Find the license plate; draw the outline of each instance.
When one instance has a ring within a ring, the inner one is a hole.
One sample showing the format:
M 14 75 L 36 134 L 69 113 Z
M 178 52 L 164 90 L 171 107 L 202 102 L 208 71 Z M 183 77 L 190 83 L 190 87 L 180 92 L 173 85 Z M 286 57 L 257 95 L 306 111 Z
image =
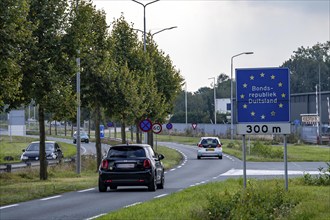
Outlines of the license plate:
M 212 149 L 206 149 L 206 151 L 214 151 L 214 149 L 210 148 Z
M 133 164 L 117 164 L 117 168 L 122 168 L 126 169 L 130 168 L 134 168 L 136 166 Z

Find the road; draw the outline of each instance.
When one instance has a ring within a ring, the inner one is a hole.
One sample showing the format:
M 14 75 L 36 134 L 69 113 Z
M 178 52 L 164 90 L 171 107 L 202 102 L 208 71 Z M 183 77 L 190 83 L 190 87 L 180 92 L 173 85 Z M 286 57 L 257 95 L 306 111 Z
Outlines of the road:
M 163 197 L 182 190 L 186 188 L 214 181 L 222 181 L 229 178 L 242 176 L 242 161 L 226 154 L 222 160 L 216 159 L 207 159 L 197 160 L 196 155 L 197 147 L 173 143 L 159 143 L 159 145 L 164 145 L 176 149 L 183 154 L 184 159 L 178 167 L 168 170 L 165 174 L 165 188 L 154 192 L 149 192 L 147 188 L 127 187 L 118 187 L 118 191 L 109 191 L 105 193 L 99 193 L 97 187 L 80 191 L 76 191 L 62 194 L 46 198 L 0 207 L 0 219 L 12 220 L 25 219 L 42 220 L 59 219 L 63 220 L 84 219 L 90 219 L 124 207 L 135 205 L 153 199 Z M 248 178 L 253 177 L 263 178 L 277 176 L 283 178 L 284 163 L 265 163 L 247 162 L 247 172 Z M 301 175 L 303 171 L 307 171 L 315 174 L 320 166 L 326 167 L 326 163 L 304 163 L 294 163 L 292 162 L 288 164 L 289 175 Z M 86 152 L 93 151 L 94 144 L 83 144 L 82 147 L 86 148 Z

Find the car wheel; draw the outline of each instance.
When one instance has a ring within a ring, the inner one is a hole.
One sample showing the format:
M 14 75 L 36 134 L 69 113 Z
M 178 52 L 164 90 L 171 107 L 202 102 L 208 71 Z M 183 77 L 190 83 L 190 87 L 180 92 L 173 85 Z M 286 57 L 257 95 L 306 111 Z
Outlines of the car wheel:
M 112 190 L 116 190 L 117 188 L 117 186 L 111 185 L 110 186 L 111 191 Z
M 197 159 L 201 159 L 201 157 L 199 156 L 197 156 Z
M 85 142 L 85 143 L 89 143 L 89 142 L 88 138 Z
M 220 158 L 218 159 L 222 159 L 222 155 L 218 157 Z
M 76 140 L 74 140 L 73 143 L 76 144 Z
M 107 187 L 103 182 L 100 177 L 98 183 L 99 192 L 106 192 L 107 191 Z
M 157 189 L 164 189 L 164 185 L 165 179 L 164 174 L 163 172 L 161 179 L 161 183 L 159 184 L 157 184 Z
M 156 179 L 154 175 L 148 187 L 148 191 L 156 191 L 157 186 L 156 183 Z

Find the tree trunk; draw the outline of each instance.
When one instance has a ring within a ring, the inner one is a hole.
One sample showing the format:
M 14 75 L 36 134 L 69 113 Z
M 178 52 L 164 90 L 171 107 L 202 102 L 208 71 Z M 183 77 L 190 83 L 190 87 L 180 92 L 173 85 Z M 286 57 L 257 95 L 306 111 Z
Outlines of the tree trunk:
M 116 141 L 117 137 L 117 127 L 115 122 L 114 124 L 114 138 Z
M 39 106 L 39 123 L 40 143 L 39 150 L 40 168 L 40 180 L 47 180 L 47 163 L 46 159 L 45 142 L 46 137 L 45 132 L 44 113 L 44 108 L 41 106 Z
M 73 137 L 73 122 L 71 120 L 71 137 Z
M 133 134 L 134 134 L 133 130 L 133 126 L 131 124 L 130 129 L 131 133 L 130 131 L 131 135 L 131 140 L 133 144 L 134 140 Z
M 140 143 L 138 144 L 142 143 L 141 140 L 140 135 L 140 131 L 138 123 L 136 125 L 136 143 Z
M 121 124 L 121 133 L 122 143 L 125 144 L 126 142 L 126 136 L 125 127 L 125 123 L 122 119 Z
M 57 137 L 57 121 L 55 119 L 55 134 Z
M 153 148 L 153 131 L 150 131 L 146 134 L 148 134 L 148 140 L 147 141 L 149 145 Z
M 64 135 L 67 136 L 67 120 L 65 120 L 65 128 Z
M 97 164 L 96 171 L 98 171 L 98 168 L 101 162 L 102 158 L 102 154 L 100 132 L 100 126 L 101 116 L 100 107 L 98 106 L 96 106 L 95 111 L 95 138 L 96 142 L 95 146 L 96 148 Z

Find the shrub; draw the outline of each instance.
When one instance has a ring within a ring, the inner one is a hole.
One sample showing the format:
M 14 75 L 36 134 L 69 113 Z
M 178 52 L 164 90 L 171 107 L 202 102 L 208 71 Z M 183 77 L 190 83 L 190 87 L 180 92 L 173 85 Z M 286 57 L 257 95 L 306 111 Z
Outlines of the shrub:
M 328 161 L 327 166 L 329 167 L 325 168 L 321 167 L 319 168 L 320 174 L 316 175 L 318 176 L 313 176 L 307 173 L 308 174 L 304 174 L 303 179 L 303 183 L 307 185 L 315 185 L 322 186 L 320 185 L 326 186 L 330 185 L 330 164 Z
M 207 215 L 205 218 L 210 220 L 217 219 L 276 219 L 288 216 L 292 208 L 294 208 L 300 202 L 296 199 L 291 198 L 277 182 L 275 186 L 269 186 L 269 184 L 256 186 L 250 182 L 246 189 L 242 189 L 235 193 L 231 194 L 225 191 L 216 195 L 209 195 L 208 198 Z
M 226 148 L 227 147 L 232 149 L 241 150 L 241 144 L 237 141 L 231 142 L 233 141 L 229 142 L 230 143 L 226 144 Z
M 265 145 L 258 141 L 253 144 L 252 145 L 251 150 L 252 154 L 259 156 L 261 156 L 267 158 L 284 158 L 284 154 L 282 150 L 280 149 L 275 149 L 271 146 L 269 145 Z

